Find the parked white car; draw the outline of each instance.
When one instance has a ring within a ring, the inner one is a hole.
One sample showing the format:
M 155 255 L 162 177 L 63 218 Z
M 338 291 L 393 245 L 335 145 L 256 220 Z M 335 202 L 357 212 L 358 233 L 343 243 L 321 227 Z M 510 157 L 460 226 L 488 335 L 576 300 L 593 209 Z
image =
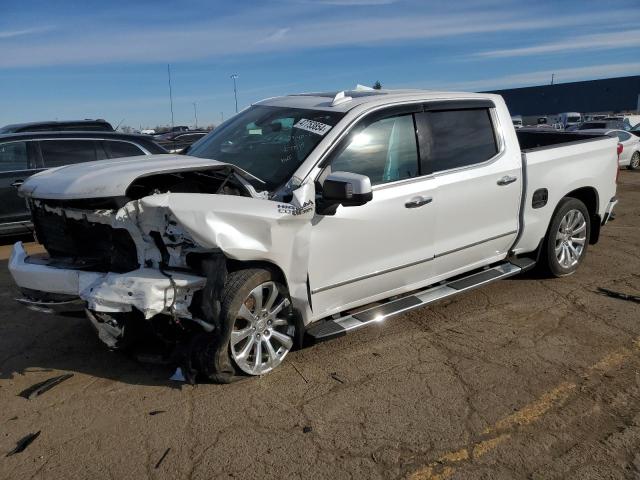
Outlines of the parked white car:
M 640 168 L 640 137 L 636 136 L 629 132 L 623 130 L 607 129 L 588 129 L 579 131 L 592 135 L 595 134 L 606 135 L 610 137 L 618 139 L 619 144 L 618 149 L 618 160 L 619 166 L 634 170 Z
M 584 259 L 589 244 L 595 244 L 616 203 L 617 140 L 606 137 L 542 131 L 515 131 L 503 98 L 489 94 L 359 90 L 295 95 L 264 100 L 237 114 L 195 145 L 188 156 L 159 155 L 135 161 L 128 159 L 77 165 L 44 172 L 28 179 L 20 190 L 31 206 L 37 237 L 49 253 L 28 256 L 20 242 L 14 245 L 8 268 L 25 296 L 19 301 L 42 312 L 83 308 L 103 341 L 113 348 L 125 345 L 142 322 L 183 345 L 182 369 L 190 380 L 196 375 L 227 383 L 236 374 L 262 375 L 277 367 L 294 346 L 335 337 L 395 315 L 527 270 L 538 263 L 558 278 L 573 273 Z

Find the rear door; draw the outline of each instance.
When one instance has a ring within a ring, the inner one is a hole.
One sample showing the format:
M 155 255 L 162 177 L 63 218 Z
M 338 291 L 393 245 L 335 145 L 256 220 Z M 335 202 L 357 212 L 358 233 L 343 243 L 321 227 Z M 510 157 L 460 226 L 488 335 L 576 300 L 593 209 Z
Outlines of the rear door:
M 33 142 L 23 141 L 13 141 L 0 144 L 0 223 L 22 222 L 28 220 L 30 216 L 25 199 L 18 196 L 18 188 L 29 176 L 38 171 L 35 164 L 34 147 Z
M 455 101 L 426 104 L 424 113 L 417 115 L 422 169 L 433 176 L 437 184 L 437 217 L 434 229 L 434 273 L 437 279 L 443 278 L 463 272 L 505 257 L 517 234 L 520 202 L 523 180 L 521 176 L 521 162 L 519 150 L 511 151 L 506 149 L 494 104 L 487 100 Z
M 98 160 L 98 145 L 96 141 L 92 139 L 47 139 L 38 141 L 40 148 L 42 159 L 45 168 L 52 168 L 72 164 Z

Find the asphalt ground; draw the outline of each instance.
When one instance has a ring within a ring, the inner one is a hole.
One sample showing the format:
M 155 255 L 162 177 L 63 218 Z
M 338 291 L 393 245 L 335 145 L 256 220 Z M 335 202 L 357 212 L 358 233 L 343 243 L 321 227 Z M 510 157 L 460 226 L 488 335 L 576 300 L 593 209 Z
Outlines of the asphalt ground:
M 22 479 L 256 478 L 566 479 L 640 478 L 640 304 L 601 295 L 598 286 L 640 296 L 640 172 L 621 172 L 617 218 L 603 229 L 600 243 L 590 247 L 585 262 L 573 277 L 549 280 L 533 274 L 512 278 L 392 319 L 381 325 L 289 354 L 282 367 L 261 378 L 251 378 L 229 385 L 200 384 L 195 387 L 167 380 L 172 372 L 167 366 L 143 364 L 122 353 L 107 351 L 84 319 L 34 313 L 13 302 L 17 294 L 3 260 L 0 275 L 0 478 Z M 30 401 L 18 394 L 33 384 L 68 372 L 74 376 Z M 23 452 L 5 457 L 25 435 L 41 432 Z M 7 259 L 9 249 L 2 247 L 0 257 Z

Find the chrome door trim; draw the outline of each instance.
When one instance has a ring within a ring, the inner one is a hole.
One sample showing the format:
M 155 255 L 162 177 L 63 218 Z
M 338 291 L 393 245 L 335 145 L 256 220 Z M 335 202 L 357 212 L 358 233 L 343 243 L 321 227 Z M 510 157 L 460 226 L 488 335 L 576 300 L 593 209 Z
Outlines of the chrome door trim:
M 498 235 L 451 250 L 436 254 L 434 256 L 387 269 L 377 271 L 350 279 L 321 287 L 311 290 L 312 295 L 352 283 L 399 270 L 431 261 L 444 256 L 491 241 L 517 233 L 517 229 L 503 234 Z

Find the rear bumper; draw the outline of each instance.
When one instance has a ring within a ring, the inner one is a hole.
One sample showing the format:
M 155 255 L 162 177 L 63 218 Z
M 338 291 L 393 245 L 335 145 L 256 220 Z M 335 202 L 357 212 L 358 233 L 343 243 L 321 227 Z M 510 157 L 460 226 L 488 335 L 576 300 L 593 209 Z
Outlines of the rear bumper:
M 129 312 L 135 309 L 141 311 L 146 319 L 161 313 L 169 313 L 176 316 L 190 318 L 189 307 L 194 293 L 204 287 L 206 279 L 198 276 L 174 272 L 164 274 L 157 269 L 142 268 L 123 274 L 84 271 L 51 266 L 46 255 L 28 256 L 21 242 L 17 242 L 13 248 L 9 263 L 9 270 L 15 282 L 23 291 L 27 291 L 29 295 L 17 301 L 33 309 L 50 313 L 72 311 L 85 308 L 100 312 Z
M 610 199 L 602 219 L 601 225 L 603 226 L 610 220 L 613 213 L 614 208 L 618 202 L 618 200 L 616 196 L 615 196 Z

